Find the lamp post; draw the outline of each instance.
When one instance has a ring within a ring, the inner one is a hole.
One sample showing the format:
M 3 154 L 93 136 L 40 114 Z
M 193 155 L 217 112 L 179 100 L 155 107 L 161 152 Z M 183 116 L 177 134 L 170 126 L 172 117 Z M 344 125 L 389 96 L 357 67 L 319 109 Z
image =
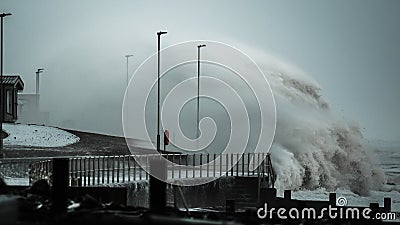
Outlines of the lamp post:
M 129 57 L 130 57 L 134 56 L 131 54 L 127 54 L 129 55 L 125 55 L 126 59 L 126 71 L 127 69 L 126 74 L 126 80 L 128 86 L 129 78 Z
M 158 68 L 157 87 L 157 109 L 157 151 L 160 152 L 160 39 L 161 35 L 166 34 L 168 33 L 165 31 L 159 31 L 158 33 L 157 31 L 158 41 Z
M 3 126 L 4 112 L 3 114 L 4 104 L 3 99 L 4 95 L 3 90 L 3 19 L 4 17 L 12 15 L 11 13 L 2 13 L 1 15 L 0 13 L 1 23 L 1 32 L 0 37 L 1 35 L 0 46 L 0 54 L 1 58 L 0 63 L 0 94 L 1 98 L 0 109 L 0 152 L 0 158 L 3 158 L 3 132 L 2 130 Z
M 37 69 L 36 74 L 36 113 L 38 113 L 39 109 L 39 74 L 43 72 L 45 70 L 41 68 L 39 69 Z
M 198 72 L 197 76 L 198 80 L 197 85 L 197 134 L 196 138 L 199 138 L 199 116 L 200 104 L 199 100 L 200 88 L 200 50 L 202 47 L 206 47 L 205 43 L 197 46 L 198 52 L 198 56 L 197 65 L 198 69 L 197 72 Z

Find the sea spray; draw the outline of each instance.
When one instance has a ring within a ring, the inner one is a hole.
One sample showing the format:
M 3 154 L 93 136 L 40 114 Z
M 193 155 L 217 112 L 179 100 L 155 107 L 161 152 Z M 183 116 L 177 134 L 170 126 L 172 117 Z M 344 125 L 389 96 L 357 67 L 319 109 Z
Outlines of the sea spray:
M 379 190 L 383 187 L 385 180 L 383 171 L 375 166 L 364 149 L 362 143 L 363 138 L 359 126 L 355 123 L 337 117 L 330 111 L 328 102 L 320 95 L 320 88 L 316 82 L 299 70 L 270 56 L 265 56 L 260 60 L 256 60 L 267 77 L 273 91 L 277 108 L 277 127 L 274 142 L 270 150 L 274 167 L 278 175 L 276 185 L 279 190 L 290 189 L 309 189 L 326 188 L 329 192 L 340 187 L 348 188 L 355 193 L 362 195 L 368 195 L 370 190 Z

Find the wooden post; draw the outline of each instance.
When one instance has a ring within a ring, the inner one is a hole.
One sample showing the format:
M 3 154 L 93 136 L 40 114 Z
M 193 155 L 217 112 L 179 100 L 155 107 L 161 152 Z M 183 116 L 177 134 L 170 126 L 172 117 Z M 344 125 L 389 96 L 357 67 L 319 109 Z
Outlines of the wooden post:
M 152 159 L 150 163 L 150 172 L 151 174 L 149 184 L 149 189 L 150 202 L 149 200 L 150 210 L 153 212 L 164 212 L 164 211 L 166 207 L 166 183 L 162 180 L 166 180 L 167 176 L 167 163 L 165 160 L 161 159 Z
M 53 183 L 52 190 L 53 206 L 53 210 L 57 212 L 66 212 L 67 208 L 67 194 L 66 196 L 69 180 L 69 160 L 66 158 L 54 158 L 53 161 Z

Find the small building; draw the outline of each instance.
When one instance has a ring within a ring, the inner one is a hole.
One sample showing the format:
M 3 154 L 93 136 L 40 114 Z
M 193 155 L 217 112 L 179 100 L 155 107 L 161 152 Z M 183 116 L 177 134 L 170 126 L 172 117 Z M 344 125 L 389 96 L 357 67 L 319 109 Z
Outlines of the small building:
M 3 89 L 3 93 L 0 93 L 0 98 L 2 106 L 1 108 L 2 112 L 0 112 L 0 114 L 3 118 L 2 122 L 14 122 L 17 120 L 18 114 L 17 116 L 18 98 L 18 92 L 23 90 L 24 88 L 24 84 L 20 76 L 16 75 L 12 76 L 3 76 L 1 81 L 0 82 L 2 82 Z

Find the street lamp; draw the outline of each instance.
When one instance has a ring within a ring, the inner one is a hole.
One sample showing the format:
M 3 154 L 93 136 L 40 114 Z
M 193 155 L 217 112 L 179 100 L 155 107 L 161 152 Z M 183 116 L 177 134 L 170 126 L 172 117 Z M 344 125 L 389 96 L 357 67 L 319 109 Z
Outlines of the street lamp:
M 157 151 L 160 152 L 160 39 L 161 35 L 166 34 L 168 33 L 165 31 L 159 31 L 158 33 L 157 31 L 158 41 L 158 71 L 157 86 L 158 90 L 157 95 L 157 102 L 158 100 L 157 107 Z
M 36 95 L 40 94 L 39 93 L 39 74 L 43 72 L 45 70 L 42 68 L 38 69 L 37 68 L 36 75 Z
M 0 94 L 1 98 L 0 109 L 0 151 L 0 158 L 3 158 L 3 130 L 2 132 L 3 118 L 4 115 L 3 110 L 4 106 L 3 99 L 4 94 L 3 91 L 3 19 L 4 17 L 12 15 L 11 13 L 2 13 L 1 15 L 0 13 L 1 23 L 1 32 L 0 37 L 1 35 L 0 46 L 0 54 L 1 58 L 0 63 Z
M 205 43 L 197 46 L 198 50 L 198 58 L 197 63 L 198 71 L 197 78 L 198 76 L 197 91 L 197 136 L 195 137 L 199 138 L 199 116 L 200 104 L 199 100 L 200 88 L 200 50 L 202 47 L 206 47 Z
M 128 86 L 129 78 L 129 57 L 130 57 L 134 56 L 131 54 L 127 54 L 129 55 L 125 55 L 126 59 L 126 71 L 127 69 L 126 74 L 126 78 L 127 84 Z
M 41 68 L 39 69 L 37 69 L 36 74 L 36 110 L 38 113 L 39 109 L 39 74 L 43 72 L 45 70 Z

